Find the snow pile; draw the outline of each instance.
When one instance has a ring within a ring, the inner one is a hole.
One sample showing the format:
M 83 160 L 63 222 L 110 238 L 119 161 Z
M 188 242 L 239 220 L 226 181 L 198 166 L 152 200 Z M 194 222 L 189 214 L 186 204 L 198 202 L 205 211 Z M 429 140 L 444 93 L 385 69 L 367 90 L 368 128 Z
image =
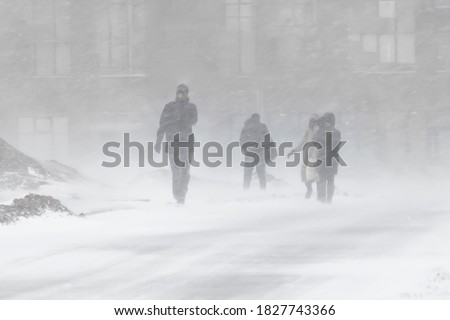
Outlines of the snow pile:
M 27 189 L 34 189 L 45 183 L 44 181 L 49 178 L 49 174 L 45 168 L 40 163 L 24 154 L 13 147 L 0 137 L 0 188 L 5 189 L 16 189 L 20 188 Z
M 5 190 L 25 189 L 26 190 L 35 189 L 52 181 L 66 182 L 73 181 L 79 181 L 84 178 L 74 169 L 55 161 L 47 161 L 42 164 L 36 160 L 24 154 L 6 142 L 4 139 L 0 138 L 0 189 Z
M 47 214 L 54 214 L 73 215 L 72 211 L 62 205 L 60 201 L 52 197 L 33 194 L 28 194 L 24 198 L 14 199 L 11 205 L 0 205 L 0 224 L 11 224 L 22 218 L 28 218 L 41 216 Z

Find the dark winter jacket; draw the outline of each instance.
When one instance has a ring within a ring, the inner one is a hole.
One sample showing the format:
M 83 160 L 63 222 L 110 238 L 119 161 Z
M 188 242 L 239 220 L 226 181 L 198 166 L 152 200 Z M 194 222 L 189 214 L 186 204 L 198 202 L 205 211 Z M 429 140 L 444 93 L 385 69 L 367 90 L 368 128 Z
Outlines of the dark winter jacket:
M 241 149 L 243 144 L 249 142 L 255 142 L 259 144 L 259 148 L 248 147 L 247 150 L 258 153 L 262 157 L 264 150 L 261 145 L 264 141 L 265 136 L 268 135 L 270 139 L 270 133 L 266 125 L 260 122 L 259 118 L 252 117 L 245 121 L 243 129 L 241 130 L 240 139 Z M 273 147 L 271 150 L 272 152 L 270 156 L 272 160 L 276 157 L 275 150 Z
M 319 129 L 314 136 L 313 141 L 321 144 L 323 148 L 317 151 L 317 160 L 321 160 L 322 164 L 317 168 L 319 174 L 319 178 L 325 178 L 333 176 L 337 174 L 339 165 L 334 158 L 331 166 L 326 166 L 326 138 L 327 132 L 331 132 L 332 136 L 331 144 L 330 149 L 335 148 L 341 141 L 341 132 L 334 127 L 335 121 L 334 114 L 326 113 L 319 120 Z
M 192 133 L 192 126 L 196 124 L 198 120 L 197 108 L 195 104 L 190 103 L 188 98 L 186 101 L 180 101 L 178 100 L 168 103 L 164 108 L 161 115 L 159 128 L 157 132 L 157 143 L 161 143 L 165 135 L 167 141 L 173 141 L 174 136 L 179 132 L 181 141 L 187 141 L 187 137 Z

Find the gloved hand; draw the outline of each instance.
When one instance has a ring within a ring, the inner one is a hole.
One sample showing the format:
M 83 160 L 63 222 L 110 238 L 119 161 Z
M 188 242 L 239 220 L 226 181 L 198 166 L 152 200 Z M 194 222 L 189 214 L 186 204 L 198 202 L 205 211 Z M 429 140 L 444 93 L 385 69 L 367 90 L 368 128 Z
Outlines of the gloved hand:
M 154 149 L 156 152 L 156 153 L 160 154 L 161 150 L 162 143 L 161 142 L 157 142 L 154 147 Z

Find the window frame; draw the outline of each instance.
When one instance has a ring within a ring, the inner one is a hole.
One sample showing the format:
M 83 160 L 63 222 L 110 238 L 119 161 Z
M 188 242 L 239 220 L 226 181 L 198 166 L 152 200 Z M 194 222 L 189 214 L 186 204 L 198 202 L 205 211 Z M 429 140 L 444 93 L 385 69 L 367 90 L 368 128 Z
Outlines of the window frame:
M 51 157 L 47 159 L 63 159 L 69 156 L 69 149 L 70 121 L 69 117 L 61 115 L 57 116 L 47 115 L 22 115 L 17 118 L 17 132 L 19 144 L 19 147 L 25 151 L 42 156 L 46 154 Z M 43 122 L 47 121 L 45 128 L 39 128 L 39 122 Z M 50 143 L 43 143 L 44 140 Z
M 225 20 L 226 27 L 229 32 L 236 32 L 237 36 L 237 73 L 239 76 L 246 77 L 253 75 L 255 71 L 255 43 L 252 45 L 245 41 L 245 37 L 254 37 L 255 0 L 225 0 Z M 246 65 L 245 60 L 249 58 L 245 56 L 252 53 L 253 57 L 250 65 Z M 236 10 L 234 15 L 229 14 L 233 6 Z M 248 14 L 242 15 L 242 13 L 244 6 Z M 237 28 L 233 27 L 231 23 L 233 20 L 236 24 Z
M 47 34 L 48 40 L 39 40 L 43 36 L 38 32 L 40 32 L 39 28 L 35 28 L 33 39 L 31 46 L 33 61 L 33 77 L 42 78 L 59 78 L 70 77 L 72 70 L 72 48 L 71 43 L 68 39 L 71 31 L 71 18 L 69 14 L 66 17 L 58 15 L 57 6 L 62 4 L 65 6 L 70 7 L 70 0 L 47 0 L 51 7 L 49 18 L 50 19 L 49 24 L 51 32 Z M 40 0 L 32 0 L 32 24 L 35 26 L 39 26 L 37 10 L 38 12 L 38 6 L 45 6 Z M 51 52 L 51 57 L 50 54 L 48 59 L 52 61 L 46 66 L 45 64 L 41 65 L 40 58 L 44 48 L 49 50 L 47 53 Z M 62 23 L 66 23 L 67 33 L 65 40 L 58 27 Z M 59 63 L 65 59 L 66 59 L 66 65 Z M 41 69 L 45 71 L 42 72 L 38 71 Z M 64 22 L 65 17 L 67 21 Z M 65 56 L 63 53 L 65 50 Z
M 396 19 L 397 17 L 397 1 L 395 0 L 379 0 L 378 3 L 378 17 L 384 19 Z M 383 5 L 387 5 L 389 4 L 393 6 L 392 12 L 383 11 Z
M 106 17 L 106 33 L 102 35 L 98 28 L 97 33 L 97 43 L 100 66 L 100 77 L 146 77 L 144 60 L 140 65 L 136 65 L 135 50 L 134 46 L 141 46 L 142 54 L 145 52 L 145 40 L 135 41 L 135 35 L 133 35 L 135 26 L 135 21 L 134 16 L 136 8 L 142 6 L 142 10 L 145 10 L 146 0 L 102 0 L 102 4 L 106 7 L 107 12 Z M 113 32 L 114 34 L 113 5 L 126 6 L 126 35 L 125 39 L 114 39 Z M 114 58 L 114 50 L 121 46 L 125 46 L 126 58 L 121 62 L 126 61 L 123 67 L 114 65 L 121 59 Z M 107 61 L 102 60 L 102 46 L 106 46 L 107 56 Z M 144 25 L 141 31 L 144 37 L 146 29 Z

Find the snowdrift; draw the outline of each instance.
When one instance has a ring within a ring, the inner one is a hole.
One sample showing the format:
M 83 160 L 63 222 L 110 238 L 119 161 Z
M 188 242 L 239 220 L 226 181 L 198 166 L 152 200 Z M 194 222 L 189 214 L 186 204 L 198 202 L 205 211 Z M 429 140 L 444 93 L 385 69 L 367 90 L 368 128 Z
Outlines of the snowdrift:
M 58 200 L 52 197 L 33 194 L 29 194 L 22 198 L 14 199 L 11 205 L 0 205 L 0 224 L 10 224 L 15 222 L 22 218 L 27 218 L 36 217 L 44 215 L 56 214 L 63 215 L 74 215 L 74 213 L 67 208 Z
M 80 173 L 76 170 L 53 160 L 42 163 L 24 154 L 6 142 L 4 139 L 0 138 L 0 190 L 13 190 L 17 189 L 32 190 L 36 189 L 42 185 L 48 184 L 53 181 L 60 182 L 78 181 L 84 179 Z

